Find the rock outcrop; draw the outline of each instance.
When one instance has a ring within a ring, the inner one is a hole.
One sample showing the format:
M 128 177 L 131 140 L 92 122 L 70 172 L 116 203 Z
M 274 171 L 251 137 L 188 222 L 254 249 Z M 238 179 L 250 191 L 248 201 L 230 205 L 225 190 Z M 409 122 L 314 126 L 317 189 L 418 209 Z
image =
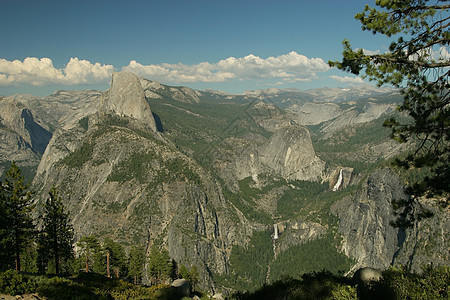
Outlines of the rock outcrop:
M 304 127 L 293 124 L 275 132 L 270 139 L 267 145 L 263 146 L 260 156 L 261 162 L 263 165 L 267 166 L 277 174 L 286 179 L 291 180 L 309 180 L 313 181 L 319 179 L 326 164 L 316 156 L 308 130 Z
M 282 127 L 274 132 L 270 138 L 263 144 L 255 148 L 249 148 L 237 159 L 232 167 L 233 172 L 239 180 L 251 176 L 256 183 L 259 174 L 270 174 L 278 176 L 288 180 L 307 180 L 316 181 L 320 179 L 325 166 L 324 162 L 316 156 L 308 130 L 305 127 L 294 124 L 290 124 Z
M 383 276 L 382 277 L 382 272 L 378 269 L 373 268 L 369 267 L 365 267 L 358 270 L 357 270 L 353 276 L 352 280 L 357 284 L 369 284 L 372 282 L 377 282 L 381 280 Z
M 32 112 L 26 102 L 23 104 L 19 97 L 9 97 L 0 99 L 0 172 L 3 173 L 3 163 L 9 162 L 15 160 L 19 165 L 29 167 L 27 168 L 35 169 L 39 163 L 40 158 L 44 151 L 52 135 L 50 131 L 44 127 L 44 124 L 37 122 Z
M 123 71 L 112 74 L 112 78 L 111 87 L 108 94 L 102 99 L 102 109 L 107 112 L 112 112 L 123 117 L 128 117 L 139 121 L 147 125 L 154 131 L 156 131 L 156 126 L 154 117 L 145 96 L 144 90 L 142 87 L 139 77 L 132 73 Z
M 191 288 L 189 283 L 190 282 L 185 279 L 176 279 L 171 285 L 177 292 L 177 294 L 181 297 L 189 297 L 190 295 Z
M 367 266 L 381 269 L 385 269 L 390 266 L 397 252 L 402 245 L 403 241 L 400 237 L 402 233 L 400 229 L 395 228 L 390 225 L 390 221 L 394 219 L 392 200 L 398 200 L 407 198 L 403 191 L 404 186 L 398 177 L 387 169 L 384 169 L 376 171 L 368 177 L 361 189 L 353 196 L 349 196 L 341 200 L 332 206 L 332 210 L 339 216 L 339 231 L 343 237 L 341 249 L 348 257 L 354 258 L 358 263 L 353 268 L 363 267 Z

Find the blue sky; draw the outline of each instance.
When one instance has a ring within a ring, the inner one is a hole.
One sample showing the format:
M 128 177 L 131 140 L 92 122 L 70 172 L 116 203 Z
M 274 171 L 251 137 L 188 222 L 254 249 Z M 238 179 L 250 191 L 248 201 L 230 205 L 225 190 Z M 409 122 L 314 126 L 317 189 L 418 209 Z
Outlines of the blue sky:
M 349 39 L 353 46 L 375 51 L 385 51 L 390 43 L 387 39 L 362 31 L 354 15 L 363 10 L 366 3 L 374 7 L 374 1 L 348 0 L 317 0 L 313 1 L 267 0 L 208 0 L 146 0 L 107 0 L 72 1 L 34 0 L 0 0 L 0 15 L 2 22 L 0 29 L 0 95 L 9 95 L 17 93 L 28 93 L 42 96 L 50 94 L 57 89 L 91 89 L 106 90 L 109 86 L 111 72 L 125 70 L 132 71 L 143 77 L 171 85 L 183 85 L 198 89 L 215 89 L 233 93 L 272 87 L 283 88 L 291 87 L 304 89 L 328 86 L 345 86 L 361 83 L 349 74 L 328 68 L 327 61 L 341 58 L 342 48 L 341 43 L 344 38 Z

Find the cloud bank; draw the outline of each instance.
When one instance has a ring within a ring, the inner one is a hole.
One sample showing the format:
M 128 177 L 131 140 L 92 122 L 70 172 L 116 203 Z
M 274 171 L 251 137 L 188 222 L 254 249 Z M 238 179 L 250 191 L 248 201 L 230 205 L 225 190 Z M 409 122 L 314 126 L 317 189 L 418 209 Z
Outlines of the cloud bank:
M 129 64 L 122 69 L 139 75 L 161 81 L 178 83 L 199 82 L 219 82 L 251 80 L 265 80 L 270 79 L 287 82 L 308 81 L 317 78 L 317 73 L 329 70 L 329 66 L 320 58 L 309 58 L 293 51 L 287 54 L 274 57 L 269 57 L 265 59 L 251 54 L 241 58 L 230 57 L 215 63 L 203 62 L 194 65 L 176 64 L 169 64 L 165 63 L 161 64 L 144 65 L 133 60 Z
M 65 67 L 61 69 L 54 68 L 51 58 L 43 58 L 27 57 L 22 61 L 18 60 L 10 61 L 4 59 L 0 59 L 0 85 L 11 85 L 25 83 L 35 86 L 41 86 L 52 83 L 71 85 L 98 83 L 107 80 L 109 80 L 114 69 L 113 65 L 102 65 L 99 63 L 92 63 L 86 60 L 81 60 L 77 58 L 71 58 Z
M 121 70 L 129 71 L 144 77 L 166 83 L 191 83 L 195 82 L 210 83 L 253 80 L 260 81 L 273 81 L 279 83 L 307 82 L 318 78 L 317 73 L 329 71 L 329 66 L 320 58 L 310 58 L 293 51 L 287 54 L 274 57 L 262 58 L 252 54 L 240 58 L 230 57 L 219 61 L 215 63 L 203 62 L 193 65 L 187 65 L 182 63 L 174 64 L 165 63 L 145 65 L 133 60 Z M 109 81 L 112 73 L 116 68 L 111 65 L 103 65 L 72 57 L 65 67 L 60 69 L 55 68 L 50 58 L 44 58 L 28 57 L 22 61 L 18 60 L 10 61 L 0 58 L 0 85 L 14 85 L 24 83 L 39 86 L 53 83 L 69 85 L 86 84 L 92 84 Z

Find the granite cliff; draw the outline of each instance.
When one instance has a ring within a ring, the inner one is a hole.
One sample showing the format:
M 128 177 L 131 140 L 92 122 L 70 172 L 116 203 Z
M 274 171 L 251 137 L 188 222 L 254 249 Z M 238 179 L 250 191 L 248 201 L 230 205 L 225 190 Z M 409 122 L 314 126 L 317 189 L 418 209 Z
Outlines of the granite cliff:
M 299 92 L 273 89 L 234 95 L 211 91 L 198 91 L 185 87 L 171 87 L 124 72 L 114 73 L 109 91 L 58 91 L 48 97 L 14 96 L 0 99 L 1 164 L 13 158 L 21 166 L 30 166 L 38 207 L 53 184 L 58 188 L 72 219 L 77 238 L 94 233 L 101 238 L 111 237 L 128 247 L 134 244 L 156 245 L 167 248 L 172 258 L 188 267 L 196 265 L 200 272 L 200 286 L 208 289 L 251 288 L 284 275 L 298 276 L 299 268 L 311 262 L 310 254 L 323 253 L 312 260 L 318 264 L 313 267 L 351 270 L 361 266 L 384 268 L 396 263 L 402 263 L 417 271 L 424 262 L 449 263 L 447 235 L 450 229 L 448 213 L 431 206 L 436 218 L 419 222 L 404 232 L 389 225 L 394 218 L 391 201 L 405 197 L 402 178 L 387 167 L 386 160 L 404 149 L 393 145 L 387 133 L 379 129 L 382 119 L 391 113 L 398 100 L 395 93 L 382 94 L 371 90 L 348 92 L 325 91 L 327 96 L 319 102 L 320 91 Z

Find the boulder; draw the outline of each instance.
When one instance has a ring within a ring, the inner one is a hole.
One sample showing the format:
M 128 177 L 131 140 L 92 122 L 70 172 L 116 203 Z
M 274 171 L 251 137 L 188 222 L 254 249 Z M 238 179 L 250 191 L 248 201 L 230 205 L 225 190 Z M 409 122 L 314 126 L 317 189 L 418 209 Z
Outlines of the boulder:
M 189 281 L 188 281 L 185 279 L 176 279 L 171 285 L 172 287 L 176 289 L 179 295 L 183 297 L 189 297 L 190 295 L 190 291 L 191 289 Z
M 356 283 L 361 283 L 368 284 L 372 282 L 377 282 L 381 280 L 382 278 L 382 272 L 379 270 L 374 268 L 368 267 L 358 269 L 353 276 L 353 281 Z

